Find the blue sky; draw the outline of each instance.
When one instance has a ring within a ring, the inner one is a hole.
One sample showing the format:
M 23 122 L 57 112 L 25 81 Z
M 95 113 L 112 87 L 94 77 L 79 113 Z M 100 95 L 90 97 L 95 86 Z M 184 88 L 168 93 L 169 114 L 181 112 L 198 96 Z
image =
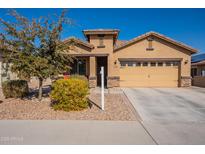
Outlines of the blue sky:
M 205 9 L 69 9 L 68 17 L 75 21 L 75 25 L 71 26 L 65 26 L 65 30 L 62 36 L 63 39 L 70 36 L 74 36 L 84 40 L 84 37 L 81 30 L 88 29 L 104 28 L 115 29 L 119 29 L 120 31 L 119 39 L 124 40 L 129 40 L 137 36 L 150 31 L 155 31 L 165 35 L 179 41 L 198 49 L 201 54 L 201 52 L 205 53 Z M 16 9 L 19 13 L 30 18 L 44 16 L 55 13 L 60 14 L 61 9 Z M 11 19 L 6 15 L 7 9 L 0 9 L 0 16 L 7 20 Z

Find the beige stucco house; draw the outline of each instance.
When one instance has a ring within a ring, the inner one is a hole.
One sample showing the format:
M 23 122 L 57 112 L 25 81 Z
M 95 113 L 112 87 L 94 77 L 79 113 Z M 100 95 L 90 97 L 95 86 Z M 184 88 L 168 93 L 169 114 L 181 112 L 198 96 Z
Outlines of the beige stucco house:
M 205 54 L 202 54 L 194 56 L 197 58 L 192 57 L 194 58 L 192 59 L 196 59 L 192 61 L 191 69 L 192 83 L 193 86 L 205 87 Z M 200 56 L 200 60 L 199 58 Z
M 182 87 L 191 85 L 191 55 L 197 52 L 197 50 L 182 43 L 180 43 L 170 38 L 155 32 L 148 32 L 129 41 L 122 41 L 118 40 L 119 30 L 113 29 L 98 29 L 94 30 L 84 30 L 83 32 L 87 41 L 83 41 L 78 39 L 74 39 L 75 44 L 69 53 L 71 55 L 78 59 L 73 64 L 71 73 L 76 73 L 88 76 L 90 87 L 100 86 L 101 82 L 100 77 L 100 67 L 104 65 L 105 71 L 105 84 L 108 88 L 113 87 Z M 63 41 L 66 43 L 71 39 L 67 39 Z

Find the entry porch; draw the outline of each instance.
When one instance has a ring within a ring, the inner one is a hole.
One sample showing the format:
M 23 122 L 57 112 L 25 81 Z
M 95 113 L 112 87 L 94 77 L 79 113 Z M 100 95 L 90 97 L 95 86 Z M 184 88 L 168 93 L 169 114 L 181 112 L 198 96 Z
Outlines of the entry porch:
M 106 88 L 117 87 L 118 85 L 113 83 L 113 81 L 112 77 L 109 77 L 109 64 L 108 66 L 109 60 L 109 55 L 107 54 L 99 54 L 97 55 L 83 55 L 75 56 L 74 61 L 71 66 L 72 70 L 71 68 L 70 74 L 76 74 L 83 75 L 87 77 L 89 81 L 89 87 L 91 88 L 100 87 L 101 85 L 101 76 L 100 72 L 102 65 L 104 68 L 104 84 Z

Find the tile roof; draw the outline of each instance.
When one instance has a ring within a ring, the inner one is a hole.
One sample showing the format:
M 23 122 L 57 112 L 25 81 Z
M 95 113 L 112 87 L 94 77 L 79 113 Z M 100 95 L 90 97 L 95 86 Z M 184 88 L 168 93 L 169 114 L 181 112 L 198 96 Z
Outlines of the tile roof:
M 117 40 L 115 44 L 115 47 L 121 46 L 122 45 L 128 41 L 126 40 Z
M 91 44 L 87 42 L 74 37 L 69 37 L 71 38 L 68 38 L 62 41 L 64 43 L 71 41 L 75 41 L 74 42 L 85 46 L 89 48 L 93 48 L 95 47 Z
M 117 29 L 85 29 L 87 30 L 83 30 L 83 32 L 90 32 L 97 31 L 95 32 L 100 31 L 104 31 L 109 32 L 107 31 L 112 32 L 119 32 L 121 30 Z
M 162 39 L 175 45 L 179 46 L 188 50 L 194 53 L 198 52 L 197 51 L 197 50 L 187 45 L 185 45 L 185 44 L 178 41 L 172 39 L 168 37 L 163 35 L 156 32 L 151 31 L 151 32 L 146 33 L 137 37 L 136 37 L 133 39 L 124 43 L 119 46 L 117 46 L 116 45 L 115 50 L 118 50 L 127 46 L 128 45 L 129 45 L 143 39 L 149 36 L 154 36 Z
M 113 35 L 114 36 L 113 41 L 114 39 L 114 43 L 115 43 L 117 39 L 119 34 L 119 30 L 117 29 L 86 29 L 88 30 L 83 30 L 83 33 L 86 39 L 89 40 L 91 34 L 92 35 L 102 35 L 100 34 L 105 35 L 105 34 L 108 35 Z
M 97 34 L 110 34 L 115 35 L 116 39 L 118 37 L 119 31 L 118 29 L 86 29 L 88 30 L 83 30 L 83 32 L 85 36 L 86 37 L 90 35 Z

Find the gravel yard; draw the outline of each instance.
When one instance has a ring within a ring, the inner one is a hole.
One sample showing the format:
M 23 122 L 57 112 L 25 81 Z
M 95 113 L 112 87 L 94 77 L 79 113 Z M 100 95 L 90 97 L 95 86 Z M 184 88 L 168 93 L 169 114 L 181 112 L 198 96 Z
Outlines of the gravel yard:
M 47 97 L 43 98 L 42 102 L 38 102 L 36 98 L 20 100 L 22 99 L 3 99 L 2 94 L 0 94 L 1 98 L 0 98 L 3 102 L 0 103 L 0 119 L 3 120 L 11 119 L 32 120 L 123 120 L 127 120 L 131 121 L 136 120 L 136 114 L 125 95 L 122 93 L 105 94 L 105 111 L 101 111 L 99 107 L 100 101 L 100 94 L 96 93 L 91 93 L 89 97 L 92 102 L 93 102 L 90 108 L 86 109 L 82 111 L 67 112 L 61 111 L 54 111 L 50 106 L 50 101 L 49 97 Z

